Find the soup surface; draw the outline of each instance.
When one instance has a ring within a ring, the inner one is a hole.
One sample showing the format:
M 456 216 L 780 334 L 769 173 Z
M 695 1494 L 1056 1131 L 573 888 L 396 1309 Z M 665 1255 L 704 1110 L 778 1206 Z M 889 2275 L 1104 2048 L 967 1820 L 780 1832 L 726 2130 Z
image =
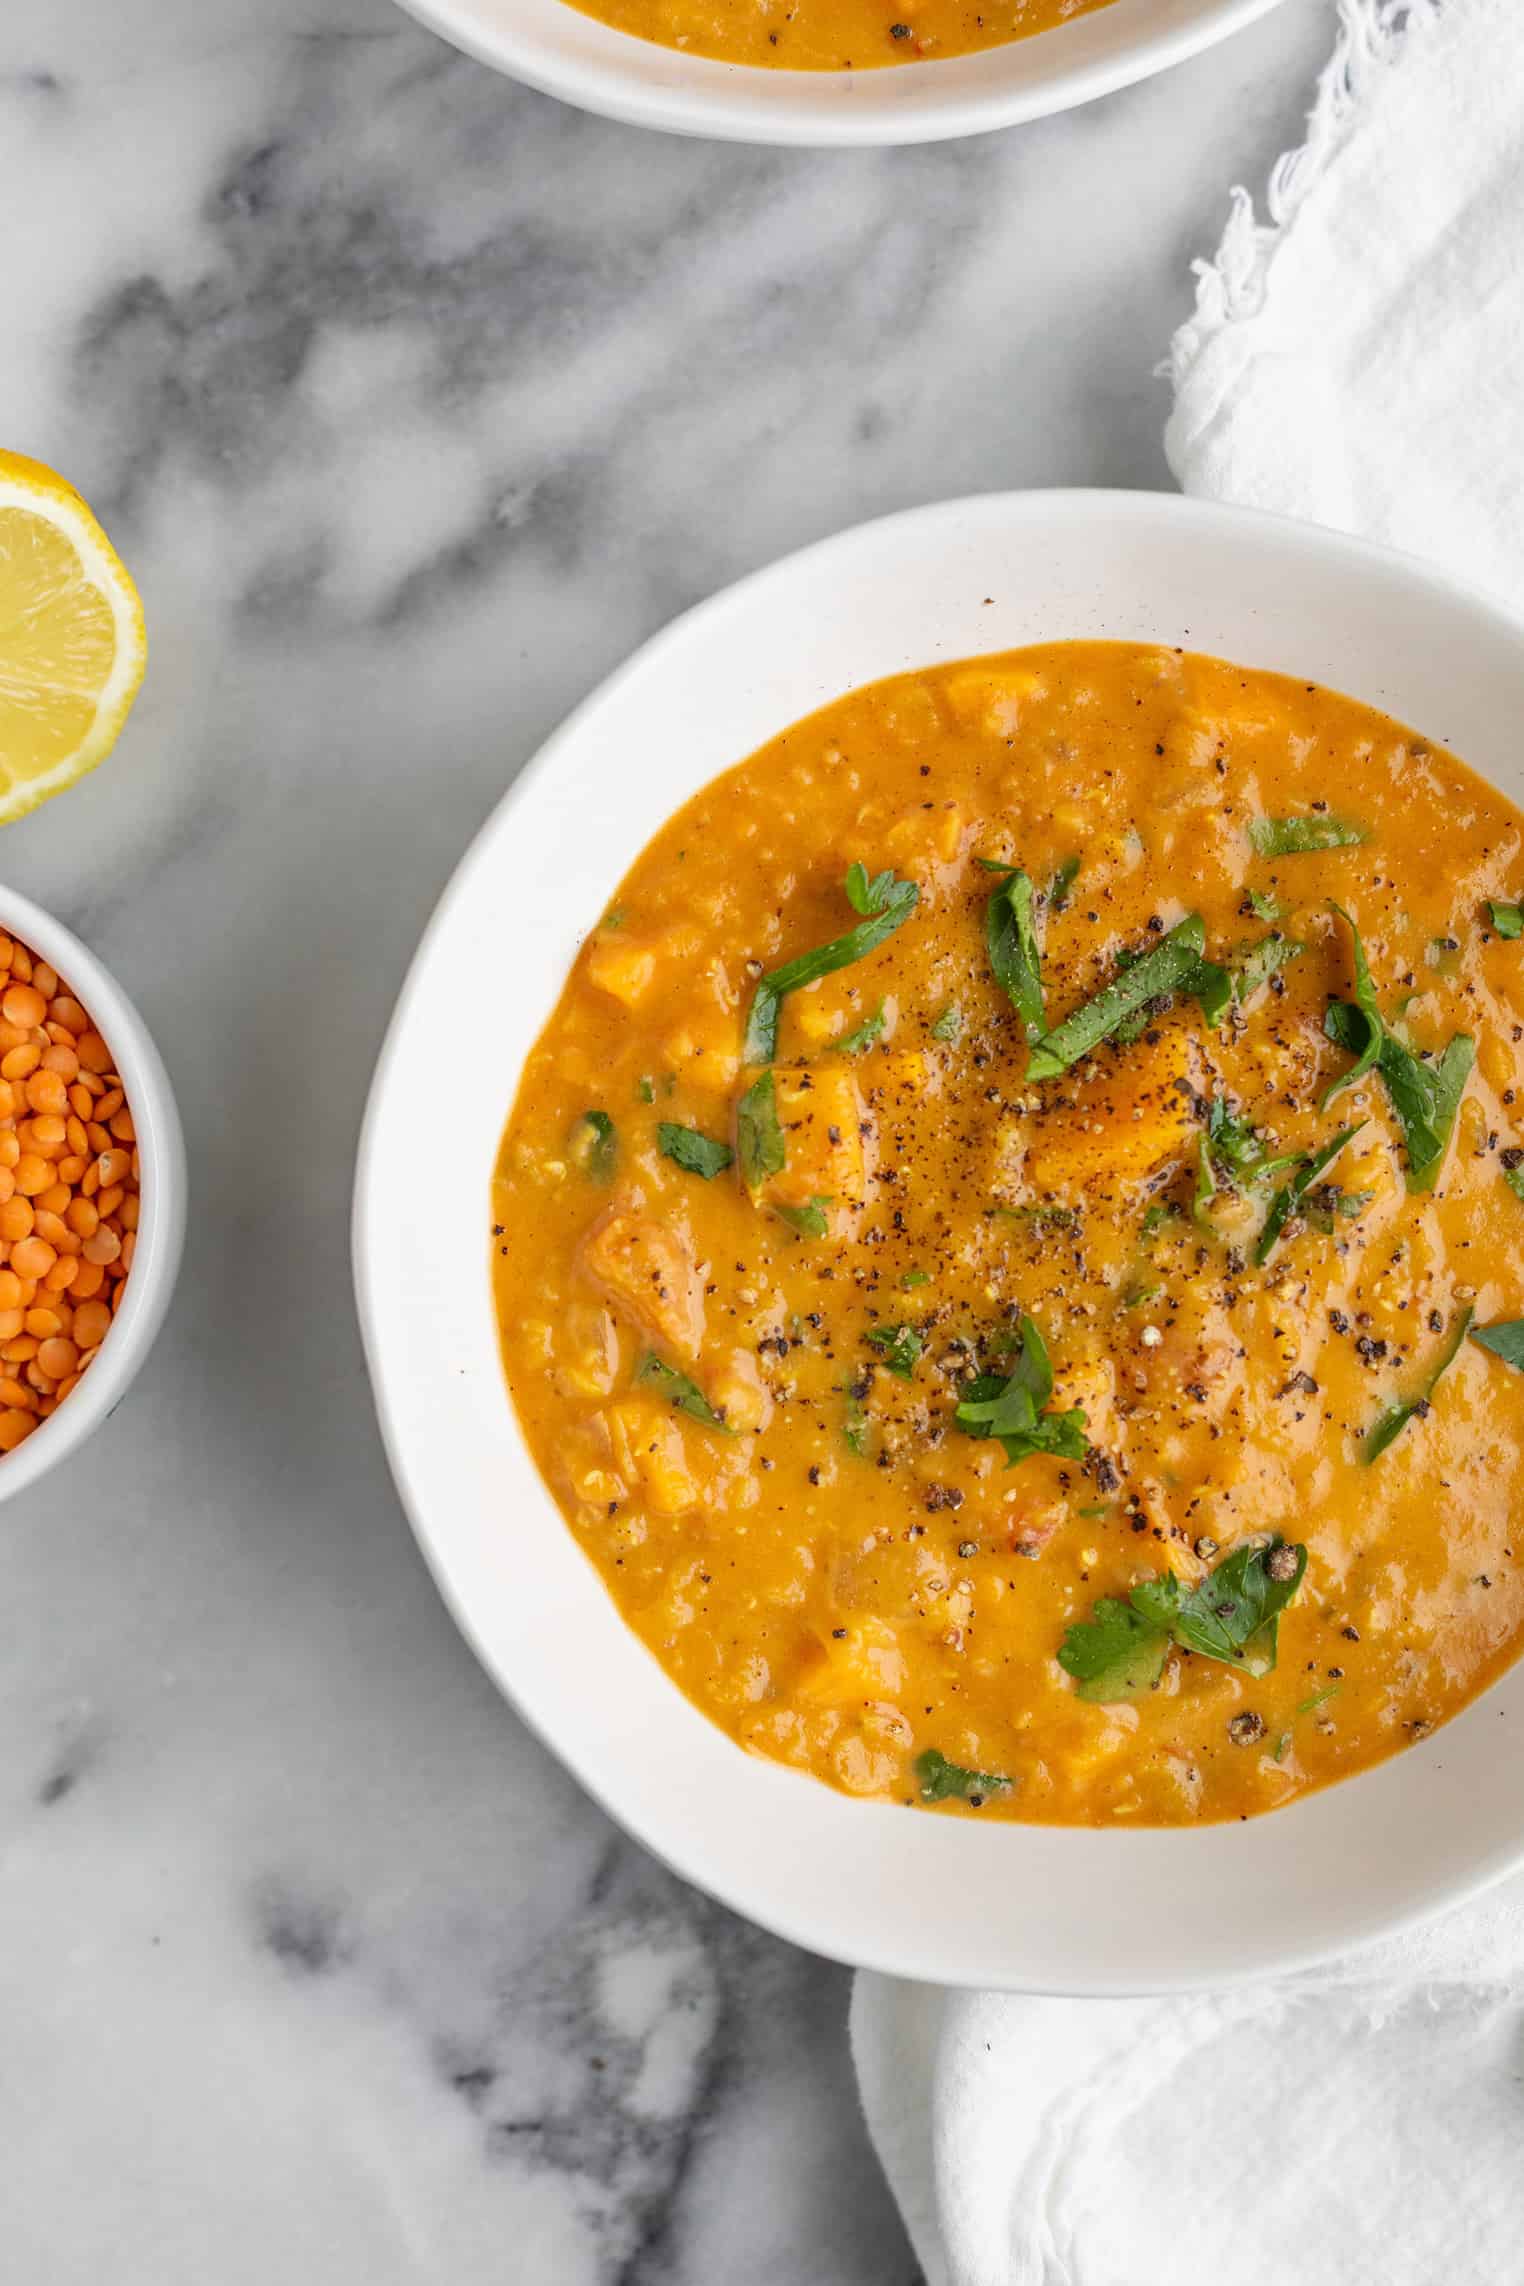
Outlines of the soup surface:
M 1334 692 L 1180 652 L 1079 643 L 978 659 L 854 691 L 706 787 L 643 850 L 587 944 L 524 1073 L 493 1188 L 493 1268 L 510 1389 L 544 1477 L 627 1621 L 696 1704 L 741 1743 L 856 1794 L 1036 1821 L 1171 1823 L 1252 1815 L 1378 1760 L 1450 1716 L 1519 1650 L 1524 1594 L 1512 1523 L 1524 1494 L 1524 939 L 1524 817 L 1446 752 Z
M 878 0 L 602 0 L 583 10 L 631 35 L 726 62 L 802 71 L 876 68 L 986 50 L 1050 29 L 1109 2 L 1105 0 L 959 0 L 890 0 L 882 6 Z

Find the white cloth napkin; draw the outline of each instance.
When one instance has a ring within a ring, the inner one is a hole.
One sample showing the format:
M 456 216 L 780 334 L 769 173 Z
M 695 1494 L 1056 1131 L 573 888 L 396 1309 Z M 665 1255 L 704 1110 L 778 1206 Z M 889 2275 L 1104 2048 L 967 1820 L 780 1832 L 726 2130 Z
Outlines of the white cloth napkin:
M 1460 1913 L 1297 1980 L 1181 1999 L 1099 2003 L 951 1993 L 862 1974 L 853 1997 L 852 2040 L 866 2117 L 931 2286 L 1509 2286 L 1524 2277 L 1524 1879 L 1513 1879 Z M 1364 533 L 1443 561 L 1467 578 L 1524 601 L 1524 0 L 1342 0 L 1339 46 L 1320 86 L 1306 145 L 1275 168 L 1265 225 L 1240 190 L 1216 262 L 1198 266 L 1197 310 L 1172 343 L 1168 458 L 1183 487 Z

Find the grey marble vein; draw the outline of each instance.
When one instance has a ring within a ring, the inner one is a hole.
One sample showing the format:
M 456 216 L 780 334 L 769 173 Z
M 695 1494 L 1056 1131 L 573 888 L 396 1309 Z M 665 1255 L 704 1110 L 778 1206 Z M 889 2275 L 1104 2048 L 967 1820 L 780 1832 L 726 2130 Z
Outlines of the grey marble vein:
M 1174 75 L 1065 119 L 956 147 L 866 154 L 771 154 L 645 136 L 577 115 L 474 67 L 374 0 L 13 0 L 0 15 L 0 190 L 8 229 L 0 440 L 62 466 L 102 508 L 144 588 L 154 660 L 131 732 L 106 770 L 5 837 L 4 875 L 78 924 L 134 989 L 167 1051 L 193 1150 L 194 1216 L 181 1297 L 133 1399 L 65 1471 L 0 1513 L 7 1564 L 0 1665 L 0 2273 L 22 2286 L 501 2286 L 911 2286 L 913 2263 L 860 2126 L 844 2044 L 846 1976 L 736 1921 L 615 1834 L 476 1672 L 420 1566 L 379 1455 L 348 1298 L 346 1201 L 372 1056 L 419 928 L 468 837 L 544 734 L 634 643 L 714 586 L 849 521 L 943 494 L 1038 482 L 1164 483 L 1158 361 L 1237 178 L 1257 182 L 1296 128 L 1332 29 L 1329 0 L 1292 0 L 1249 35 Z

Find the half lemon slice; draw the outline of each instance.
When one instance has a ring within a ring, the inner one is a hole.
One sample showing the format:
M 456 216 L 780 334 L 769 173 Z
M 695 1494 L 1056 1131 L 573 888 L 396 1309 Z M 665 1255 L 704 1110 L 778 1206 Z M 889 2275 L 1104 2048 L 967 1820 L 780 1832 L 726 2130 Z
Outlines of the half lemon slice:
M 88 505 L 61 477 L 38 462 L 0 451 L 0 825 L 11 823 L 91 771 L 111 750 L 132 704 L 147 662 L 143 611 L 135 587 Z

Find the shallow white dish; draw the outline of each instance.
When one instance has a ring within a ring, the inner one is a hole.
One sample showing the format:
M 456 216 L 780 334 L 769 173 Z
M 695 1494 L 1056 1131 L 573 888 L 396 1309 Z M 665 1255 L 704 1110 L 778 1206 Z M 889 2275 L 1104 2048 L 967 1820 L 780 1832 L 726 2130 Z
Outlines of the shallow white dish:
M 99 1353 L 71 1395 L 13 1452 L 0 1456 L 0 1501 L 23 1491 L 73 1453 L 116 1408 L 147 1357 L 169 1307 L 180 1265 L 186 1220 L 187 1180 L 182 1128 L 168 1075 L 147 1026 L 123 988 L 87 947 L 58 920 L 18 892 L 0 884 L 0 927 L 53 967 L 88 1012 L 114 1057 L 135 1127 L 140 1164 L 140 1224 L 126 1291 Z
M 737 1748 L 689 1704 L 623 1623 L 544 1487 L 520 1438 L 501 1373 L 488 1276 L 489 1178 L 522 1061 L 551 1010 L 579 944 L 639 847 L 705 781 L 847 687 L 932 662 L 1039 641 L 1086 636 L 1177 644 L 1328 683 L 1448 743 L 1516 800 L 1524 800 L 1524 624 L 1417 563 L 1308 526 L 1158 495 L 1051 492 L 956 501 L 865 526 L 780 563 L 695 610 L 648 645 L 577 711 L 515 783 L 456 874 L 420 947 L 383 1050 L 361 1141 L 354 1236 L 360 1314 L 387 1451 L 425 1556 L 464 1634 L 519 1710 L 611 1813 L 678 1871 L 753 1918 L 817 1951 L 917 1978 L 1015 1989 L 1096 1994 L 1170 1989 L 1285 1970 L 1386 1932 L 1463 1896 L 1524 1860 L 1524 1663 L 1453 1723 L 1380 1768 L 1263 1819 L 1191 1830 L 1095 1832 L 939 1817 L 851 1799 Z M 439 1070 L 451 1072 L 451 1118 L 430 1128 L 434 1178 L 417 1182 L 418 1107 L 436 1098 Z
M 558 0 L 400 0 L 412 15 L 467 53 L 571 104 L 635 125 L 718 139 L 821 147 L 896 144 L 944 139 L 988 131 L 1088 102 L 1185 59 L 1267 13 L 1279 0 L 1116 0 L 1100 12 L 982 54 L 941 61 L 840 73 L 781 72 L 718 62 L 630 37 Z

